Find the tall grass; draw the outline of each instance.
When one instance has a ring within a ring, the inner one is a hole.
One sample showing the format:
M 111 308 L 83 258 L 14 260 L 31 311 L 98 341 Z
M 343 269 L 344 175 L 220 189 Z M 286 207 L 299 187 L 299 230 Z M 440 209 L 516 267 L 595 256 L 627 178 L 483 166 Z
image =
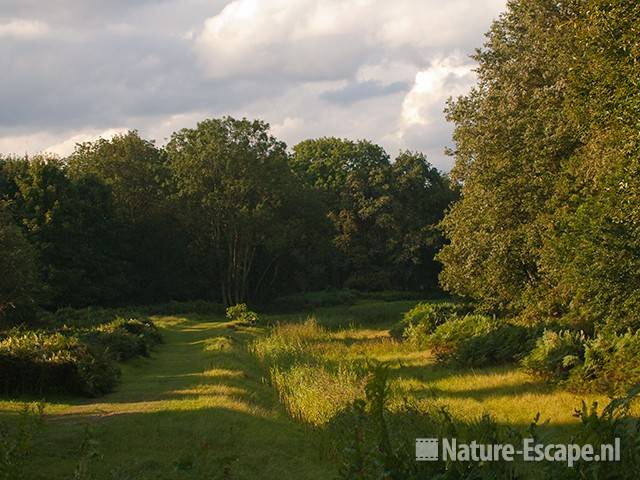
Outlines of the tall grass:
M 250 349 L 268 368 L 270 381 L 274 387 L 283 406 L 292 417 L 315 426 L 323 425 L 342 409 L 362 394 L 364 385 L 362 371 L 357 362 L 335 362 L 327 354 L 327 344 L 336 334 L 329 331 L 319 325 L 315 317 L 309 317 L 305 322 L 296 324 L 284 324 L 275 326 L 270 334 L 255 341 Z

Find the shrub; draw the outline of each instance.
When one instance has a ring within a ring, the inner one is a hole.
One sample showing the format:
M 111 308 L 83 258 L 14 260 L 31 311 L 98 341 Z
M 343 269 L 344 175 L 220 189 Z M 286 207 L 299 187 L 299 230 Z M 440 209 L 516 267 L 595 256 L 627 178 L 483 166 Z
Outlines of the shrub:
M 620 334 L 609 332 L 605 332 L 586 342 L 584 354 L 584 362 L 572 370 L 569 379 L 569 385 L 576 389 L 587 389 L 613 395 L 623 394 L 636 385 L 640 383 L 640 332 Z
M 537 341 L 530 353 L 522 359 L 522 366 L 531 373 L 549 382 L 559 382 L 567 379 L 572 368 L 580 363 L 584 358 L 586 337 L 583 331 L 563 330 L 558 332 L 546 329 Z
M 82 335 L 82 339 L 90 344 L 103 349 L 118 361 L 126 360 L 138 356 L 148 357 L 152 347 L 161 342 L 162 338 L 156 326 L 150 320 L 130 319 L 119 318 L 109 323 L 99 326 L 86 332 Z
M 243 303 L 234 305 L 227 308 L 225 313 L 228 320 L 232 321 L 236 321 L 244 324 L 253 325 L 257 323 L 259 319 L 258 314 L 248 309 L 247 305 Z
M 426 346 L 431 349 L 437 360 L 442 362 L 455 361 L 458 357 L 458 352 L 462 345 L 470 339 L 477 336 L 485 335 L 499 328 L 499 323 L 495 318 L 477 314 L 471 314 L 463 317 L 456 317 L 438 326 L 432 334 L 426 338 Z
M 95 396 L 109 392 L 115 387 L 120 373 L 118 368 L 101 350 L 92 348 L 80 342 L 76 336 L 66 336 L 61 333 L 30 332 L 23 335 L 7 338 L 0 342 L 0 389 L 6 393 L 30 393 L 41 394 L 51 392 L 61 392 Z
M 533 347 L 540 333 L 540 328 L 506 323 L 484 333 L 471 337 L 466 341 L 461 342 L 457 349 L 453 354 L 451 360 L 458 365 L 479 367 L 489 365 L 512 362 L 519 360 L 527 354 Z
M 390 330 L 392 336 L 397 339 L 405 338 L 415 343 L 419 344 L 423 343 L 430 334 L 440 325 L 452 318 L 464 315 L 470 313 L 472 309 L 471 305 L 446 302 L 448 303 L 420 303 L 406 313 L 401 321 Z

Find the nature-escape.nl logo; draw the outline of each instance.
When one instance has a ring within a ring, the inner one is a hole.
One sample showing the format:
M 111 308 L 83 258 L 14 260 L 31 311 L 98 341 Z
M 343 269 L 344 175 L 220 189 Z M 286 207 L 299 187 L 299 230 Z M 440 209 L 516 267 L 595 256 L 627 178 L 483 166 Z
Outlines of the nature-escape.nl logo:
M 460 443 L 454 438 L 443 438 L 441 444 L 438 438 L 417 438 L 415 451 L 416 461 L 465 461 L 488 462 L 501 461 L 512 462 L 517 457 L 521 457 L 524 462 L 539 462 L 543 461 L 556 462 L 564 462 L 571 468 L 577 461 L 596 462 L 603 462 L 620 461 L 620 439 L 616 437 L 613 444 L 603 444 L 596 447 L 590 444 L 547 444 L 537 443 L 533 438 L 525 438 L 519 448 L 511 444 L 484 444 L 473 441 L 469 443 Z

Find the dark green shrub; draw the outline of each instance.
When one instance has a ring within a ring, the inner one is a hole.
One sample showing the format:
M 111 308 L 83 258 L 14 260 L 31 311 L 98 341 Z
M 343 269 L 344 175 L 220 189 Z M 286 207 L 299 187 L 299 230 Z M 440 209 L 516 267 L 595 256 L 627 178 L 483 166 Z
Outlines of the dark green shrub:
M 6 338 L 0 344 L 0 390 L 6 393 L 29 393 L 40 394 L 52 392 L 61 392 L 95 396 L 109 392 L 115 387 L 120 373 L 118 368 L 102 350 L 93 348 L 80 342 L 76 336 L 69 336 L 58 333 L 31 332 L 20 336 Z
M 584 358 L 586 336 L 582 331 L 564 330 L 558 332 L 547 329 L 536 342 L 535 346 L 528 355 L 523 358 L 521 364 L 529 372 L 547 381 L 556 382 L 567 380 L 571 369 L 582 362 Z
M 397 339 L 406 339 L 421 345 L 432 332 L 440 325 L 452 318 L 465 315 L 471 312 L 473 308 L 468 304 L 464 304 L 448 302 L 444 303 L 420 303 L 406 313 L 401 321 L 390 330 L 391 335 Z
M 571 372 L 568 383 L 572 388 L 580 390 L 585 389 L 613 395 L 623 394 L 636 385 L 640 384 L 640 332 L 619 334 L 608 332 L 603 332 L 594 338 L 587 341 L 585 345 L 584 362 L 576 366 Z
M 241 324 L 253 325 L 257 323 L 259 319 L 258 314 L 248 309 L 247 304 L 236 304 L 238 305 L 231 306 L 226 309 L 226 316 L 228 320 L 243 323 Z
M 85 332 L 82 336 L 83 341 L 104 350 L 118 361 L 127 360 L 139 356 L 149 357 L 152 347 L 161 342 L 162 338 L 156 326 L 150 320 L 130 319 L 119 318 L 107 324 L 96 327 Z
M 435 356 L 438 361 L 443 362 L 455 361 L 458 357 L 458 352 L 465 342 L 474 337 L 479 336 L 486 335 L 500 327 L 500 323 L 494 318 L 478 314 L 472 314 L 462 317 L 455 317 L 437 327 L 433 333 L 426 338 L 426 345 Z
M 461 342 L 456 350 L 451 356 L 451 361 L 459 365 L 479 367 L 517 361 L 529 353 L 541 332 L 541 328 L 524 326 L 507 323 L 482 334 L 473 336 L 466 341 Z

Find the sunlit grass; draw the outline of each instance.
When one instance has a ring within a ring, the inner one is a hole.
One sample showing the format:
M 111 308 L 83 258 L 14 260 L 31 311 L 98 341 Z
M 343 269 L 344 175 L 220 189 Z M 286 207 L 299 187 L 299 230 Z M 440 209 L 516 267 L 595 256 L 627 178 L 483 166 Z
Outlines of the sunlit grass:
M 122 383 L 115 393 L 96 399 L 51 398 L 47 400 L 45 426 L 37 440 L 27 476 L 30 480 L 45 479 L 70 479 L 81 455 L 80 450 L 86 426 L 91 427 L 99 455 L 91 460 L 92 479 L 169 479 L 238 478 L 288 479 L 289 472 L 296 471 L 299 478 L 325 478 L 334 474 L 335 465 L 318 456 L 303 427 L 289 418 L 280 406 L 270 387 L 263 382 L 264 373 L 259 363 L 247 352 L 246 343 L 262 332 L 259 328 L 230 327 L 229 323 L 209 317 L 164 317 L 155 319 L 163 331 L 165 341 L 150 359 L 138 359 L 123 365 Z M 22 408 L 24 401 L 2 399 L 0 403 L 0 420 L 7 420 Z

